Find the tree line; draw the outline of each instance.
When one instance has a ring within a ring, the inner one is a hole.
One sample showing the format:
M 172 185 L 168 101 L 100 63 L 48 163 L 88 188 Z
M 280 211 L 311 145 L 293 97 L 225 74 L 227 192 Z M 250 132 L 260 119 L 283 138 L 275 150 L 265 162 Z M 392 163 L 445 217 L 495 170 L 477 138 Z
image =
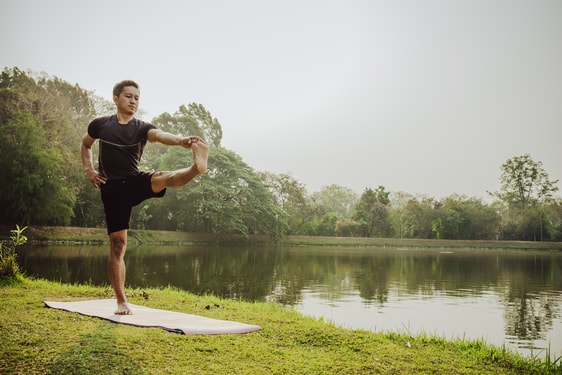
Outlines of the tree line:
M 528 154 L 512 157 L 500 167 L 500 191 L 488 193 L 493 203 L 485 203 L 483 199 L 454 194 L 442 199 L 402 192 L 388 192 L 383 185 L 366 188 L 360 195 L 348 188 L 334 184 L 310 194 L 301 182 L 289 175 L 254 170 L 235 152 L 222 147 L 222 126 L 202 104 L 193 103 L 179 107 L 175 113 L 163 113 L 150 121 L 160 128 L 175 134 L 201 135 L 210 144 L 209 171 L 184 188 L 168 190 L 165 198 L 145 201 L 134 209 L 130 228 L 244 235 L 263 234 L 276 238 L 289 234 L 320 236 L 344 236 L 487 240 L 492 239 L 562 241 L 562 200 L 555 196 L 558 180 L 551 180 L 541 164 Z M 5 68 L 0 76 L 0 224 L 104 227 L 104 215 L 98 192 L 87 182 L 78 152 L 80 140 L 93 118 L 115 112 L 113 104 L 89 91 L 58 78 L 24 71 L 17 68 Z M 145 170 L 171 170 L 186 166 L 193 162 L 191 153 L 183 149 L 150 144 L 145 150 L 141 167 Z

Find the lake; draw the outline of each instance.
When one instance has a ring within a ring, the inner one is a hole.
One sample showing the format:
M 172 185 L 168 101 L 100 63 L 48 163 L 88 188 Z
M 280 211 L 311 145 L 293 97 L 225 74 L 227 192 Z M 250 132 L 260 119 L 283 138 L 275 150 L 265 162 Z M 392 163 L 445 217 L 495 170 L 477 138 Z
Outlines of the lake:
M 562 252 L 536 251 L 453 249 L 395 249 L 367 247 L 270 247 L 154 246 L 129 246 L 126 254 L 127 286 L 143 288 L 171 285 L 196 294 L 209 293 L 226 298 L 260 302 L 269 301 L 292 307 L 309 316 L 321 317 L 345 328 L 433 335 L 449 338 L 483 339 L 488 343 L 516 350 L 523 355 L 537 355 L 544 358 L 549 345 L 553 359 L 562 356 Z M 106 262 L 107 246 L 66 246 L 26 246 L 18 249 L 19 262 L 27 275 L 63 282 L 107 285 Z

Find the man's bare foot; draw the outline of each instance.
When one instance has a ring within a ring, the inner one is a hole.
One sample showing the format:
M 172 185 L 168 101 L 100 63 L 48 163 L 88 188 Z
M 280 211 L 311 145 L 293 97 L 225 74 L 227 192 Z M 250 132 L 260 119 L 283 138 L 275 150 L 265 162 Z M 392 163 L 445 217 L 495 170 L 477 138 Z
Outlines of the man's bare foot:
M 132 311 L 126 302 L 122 302 L 124 303 L 118 303 L 117 310 L 113 313 L 116 315 L 131 315 L 133 314 Z
M 204 173 L 207 169 L 208 149 L 208 145 L 203 141 L 199 141 L 192 143 L 191 148 L 192 149 L 195 161 L 195 165 L 199 173 Z

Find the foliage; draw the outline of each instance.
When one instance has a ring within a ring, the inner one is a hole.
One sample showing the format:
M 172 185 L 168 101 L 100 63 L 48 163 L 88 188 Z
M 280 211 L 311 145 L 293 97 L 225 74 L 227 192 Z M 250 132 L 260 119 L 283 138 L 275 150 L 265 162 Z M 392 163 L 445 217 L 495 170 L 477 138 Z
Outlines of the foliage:
M 500 218 L 492 207 L 484 205 L 480 199 L 456 195 L 452 195 L 441 200 L 438 210 L 439 216 L 432 222 L 432 229 L 435 234 L 437 239 L 492 239 L 496 237 Z
M 556 185 L 559 180 L 550 180 L 548 174 L 542 166 L 542 162 L 535 162 L 528 153 L 521 156 L 516 156 L 506 161 L 501 167 L 502 172 L 500 177 L 501 185 L 500 191 L 492 194 L 510 206 L 521 208 L 535 207 L 539 203 L 549 200 L 558 189 Z
M 16 229 L 11 230 L 11 236 L 9 242 L 6 244 L 0 242 L 0 278 L 11 277 L 19 275 L 19 267 L 17 263 L 17 255 L 15 252 L 16 247 L 22 245 L 26 243 L 27 239 L 23 234 L 27 227 L 20 228 L 19 225 L 16 225 Z
M 72 215 L 74 202 L 74 190 L 65 183 L 64 161 L 59 148 L 49 147 L 43 147 L 43 140 L 46 136 L 44 131 L 36 119 L 28 113 L 16 113 L 1 126 L 0 137 L 0 177 L 2 181 L 10 181 L 0 185 L 0 206 L 2 210 L 0 217 L 3 221 L 13 221 L 22 222 L 27 225 L 31 223 L 63 225 L 68 224 Z
M 320 191 L 313 193 L 311 197 L 313 204 L 320 206 L 325 208 L 326 212 L 332 213 L 334 215 L 338 218 L 346 218 L 350 216 L 354 207 L 358 200 L 357 194 L 352 189 L 334 184 L 321 188 Z
M 382 185 L 373 190 L 367 186 L 360 199 L 352 190 L 342 186 L 330 185 L 310 194 L 302 183 L 288 174 L 276 174 L 265 171 L 256 173 L 234 152 L 221 148 L 223 132 L 221 125 L 202 104 L 181 105 L 173 114 L 163 113 L 151 121 L 161 129 L 176 134 L 191 134 L 203 136 L 211 146 L 210 170 L 185 188 L 168 191 L 165 199 L 152 199 L 133 210 L 132 225 L 137 228 L 248 234 L 265 233 L 278 237 L 284 234 L 326 236 L 352 236 L 430 239 L 504 239 L 562 241 L 562 212 L 560 200 L 555 197 L 558 180 L 551 180 L 540 162 L 536 162 L 528 154 L 511 158 L 501 166 L 501 190 L 490 195 L 497 199 L 489 205 L 479 199 L 453 195 L 439 200 L 428 196 L 416 196 L 403 192 L 389 193 Z M 83 227 L 104 227 L 104 216 L 99 194 L 85 177 L 78 151 L 79 142 L 93 116 L 106 115 L 115 110 L 113 103 L 56 77 L 22 71 L 17 68 L 5 68 L 0 74 L 0 179 L 0 223 L 18 223 L 26 225 L 71 225 Z M 151 171 L 186 167 L 193 159 L 183 149 L 149 144 L 145 149 L 140 169 Z
M 302 227 L 314 217 L 314 208 L 310 206 L 309 202 L 306 196 L 306 190 L 303 184 L 288 174 L 281 174 L 277 175 L 267 172 L 261 172 L 257 175 L 272 195 L 274 204 L 282 210 L 288 216 L 288 234 L 301 234 Z
M 88 93 L 77 85 L 72 85 L 55 77 L 27 74 L 17 68 L 10 69 L 5 68 L 0 75 L 0 145 L 2 181 L 11 181 L 2 185 L 0 197 L 0 221 L 9 223 L 18 222 L 29 224 L 64 225 L 70 223 L 76 199 L 78 178 L 84 178 L 81 163 L 76 150 L 89 118 L 93 116 L 94 110 Z
M 555 241 L 562 242 L 562 199 L 552 199 L 544 208 L 545 218 L 545 224 L 549 239 Z
M 152 122 L 164 131 L 174 134 L 195 135 L 203 137 L 210 146 L 218 147 L 221 145 L 222 135 L 222 128 L 218 120 L 211 115 L 201 104 L 192 103 L 187 106 L 181 105 L 176 112 L 172 115 L 164 113 L 153 120 Z
M 177 224 L 177 229 L 186 231 L 219 233 L 223 234 L 236 233 L 246 236 L 250 234 L 261 233 L 267 234 L 277 238 L 284 234 L 287 218 L 284 212 L 274 205 L 271 196 L 254 171 L 235 153 L 221 147 L 212 147 L 209 152 L 208 171 L 184 188 L 176 190 L 169 189 L 166 199 L 169 203 L 166 216 L 174 219 Z M 161 169 L 171 170 L 186 166 L 186 159 L 185 150 L 178 148 L 169 148 L 162 158 Z M 162 211 L 158 217 L 152 212 L 153 220 L 162 220 Z M 187 164 L 192 163 L 191 154 L 187 158 Z
M 534 161 L 528 153 L 508 159 L 501 167 L 502 172 L 500 177 L 501 185 L 500 191 L 490 194 L 496 197 L 505 205 L 502 214 L 502 226 L 500 232 L 500 239 L 541 240 L 553 235 L 555 239 L 560 229 L 552 225 L 553 220 L 546 216 L 550 213 L 556 217 L 556 211 L 548 208 L 555 206 L 554 193 L 558 191 L 557 180 L 550 180 L 548 174 L 544 169 L 541 162 Z
M 389 192 L 386 192 L 384 186 L 378 186 L 375 191 L 369 188 L 365 189 L 356 206 L 351 218 L 355 221 L 355 233 L 360 236 L 367 237 L 377 236 L 382 237 L 386 236 L 388 231 L 388 211 L 387 206 L 390 202 L 389 197 Z

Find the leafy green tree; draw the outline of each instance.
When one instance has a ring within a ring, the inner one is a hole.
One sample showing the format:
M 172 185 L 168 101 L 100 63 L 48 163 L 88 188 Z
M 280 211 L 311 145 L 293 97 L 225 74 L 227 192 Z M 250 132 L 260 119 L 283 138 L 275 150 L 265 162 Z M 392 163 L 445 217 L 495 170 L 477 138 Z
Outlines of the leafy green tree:
M 202 104 L 192 103 L 187 106 L 181 105 L 176 112 L 172 115 L 165 113 L 152 120 L 153 123 L 163 130 L 174 134 L 191 135 L 197 135 L 203 137 L 209 145 L 216 147 L 221 146 L 222 136 L 222 128 L 218 120 L 211 115 Z
M 181 105 L 174 114 L 164 113 L 154 118 L 151 122 L 162 130 L 173 134 L 184 135 L 197 135 L 203 137 L 210 146 L 217 147 L 221 146 L 222 134 L 222 128 L 218 120 L 211 115 L 201 104 L 192 103 L 187 106 Z M 166 146 L 151 145 L 145 148 L 140 167 L 147 170 L 158 170 L 162 156 L 168 151 Z
M 559 198 L 551 200 L 545 208 L 546 218 L 546 229 L 550 240 L 559 242 L 562 241 L 562 199 Z
M 335 226 L 335 234 L 336 236 L 345 237 L 350 237 L 354 235 L 358 232 L 356 222 L 350 218 L 346 218 L 348 219 L 340 219 L 336 221 Z
M 501 167 L 501 173 L 500 180 L 501 184 L 500 191 L 491 194 L 510 206 L 514 206 L 520 208 L 534 207 L 538 204 L 552 198 L 553 194 L 558 191 L 557 184 L 559 180 L 550 180 L 548 174 L 542 166 L 542 162 L 535 162 L 528 153 L 521 156 L 516 156 L 506 161 Z
M 260 180 L 257 174 L 235 153 L 221 147 L 211 147 L 209 155 L 209 170 L 183 189 L 169 189 L 165 199 L 170 202 L 167 217 L 176 219 L 179 230 L 227 234 L 236 233 L 246 236 L 260 233 L 269 235 L 277 239 L 285 233 L 287 226 L 287 215 L 273 203 L 272 196 Z M 175 169 L 192 163 L 192 155 L 180 148 L 170 147 L 162 159 L 161 169 Z M 159 220 L 154 213 L 149 214 L 153 217 L 148 221 Z
M 379 186 L 375 191 L 369 188 L 365 189 L 359 200 L 359 201 L 355 207 L 352 218 L 356 223 L 356 228 L 357 234 L 364 237 L 381 236 L 387 236 L 389 226 L 387 205 L 390 203 L 389 196 L 390 192 L 386 192 L 384 186 Z
M 338 218 L 346 218 L 350 216 L 353 208 L 358 200 L 357 194 L 352 190 L 348 188 L 334 184 L 322 188 L 319 192 L 313 193 L 311 197 L 314 204 L 325 207 L 326 211 L 334 214 Z
M 390 202 L 389 207 L 389 216 L 390 232 L 391 236 L 396 237 L 403 238 L 405 229 L 405 209 L 408 201 L 415 199 L 413 195 L 403 192 L 396 192 L 391 194 Z
M 304 226 L 317 215 L 316 208 L 310 205 L 309 201 L 306 196 L 306 190 L 304 185 L 288 174 L 282 174 L 276 175 L 269 172 L 259 172 L 258 175 L 263 184 L 267 187 L 273 198 L 274 203 L 284 211 L 288 218 L 288 226 L 289 224 L 288 234 L 303 234 Z
M 435 233 L 433 229 L 433 224 L 437 217 L 437 210 L 440 205 L 434 198 L 424 196 L 420 198 L 411 198 L 406 204 L 403 211 L 404 237 L 407 238 L 413 238 L 430 239 L 435 238 Z
M 89 121 L 95 112 L 88 92 L 76 85 L 72 85 L 55 77 L 26 73 L 16 68 L 5 68 L 0 75 L 0 126 L 14 125 L 13 121 L 21 121 L 25 123 L 18 134 L 20 142 L 35 148 L 27 154 L 11 155 L 18 158 L 11 161 L 12 165 L 26 166 L 18 171 L 17 181 L 36 181 L 36 175 L 49 174 L 49 178 L 33 186 L 42 186 L 22 200 L 17 201 L 20 207 L 31 205 L 38 208 L 32 217 L 25 219 L 37 223 L 68 223 L 73 214 L 65 213 L 66 206 L 77 200 L 75 195 L 80 194 L 84 175 L 76 149 Z M 31 125 L 36 135 L 24 135 Z M 27 183 L 28 194 L 33 184 Z M 36 171 L 44 168 L 44 172 Z M 4 164 L 10 161 L 2 160 Z
M 66 184 L 63 173 L 65 162 L 58 148 L 45 148 L 41 146 L 46 135 L 36 119 L 28 113 L 18 113 L 0 126 L 0 178 L 3 182 L 0 186 L 0 202 L 2 221 L 40 224 L 64 225 L 69 223 L 72 216 L 75 197 L 73 188 Z
M 544 240 L 545 222 L 547 221 L 545 207 L 552 201 L 554 193 L 558 191 L 557 180 L 551 180 L 542 166 L 542 162 L 535 162 L 528 153 L 507 160 L 501 167 L 502 172 L 500 178 L 501 186 L 499 191 L 491 194 L 505 204 L 507 212 L 503 216 L 503 222 L 501 232 L 501 239 L 538 240 Z
M 454 194 L 441 200 L 436 212 L 437 216 L 433 222 L 433 231 L 438 239 L 470 239 L 474 240 L 495 239 L 499 230 L 499 222 L 500 218 L 493 207 L 488 206 L 483 203 L 481 199 L 468 197 Z

